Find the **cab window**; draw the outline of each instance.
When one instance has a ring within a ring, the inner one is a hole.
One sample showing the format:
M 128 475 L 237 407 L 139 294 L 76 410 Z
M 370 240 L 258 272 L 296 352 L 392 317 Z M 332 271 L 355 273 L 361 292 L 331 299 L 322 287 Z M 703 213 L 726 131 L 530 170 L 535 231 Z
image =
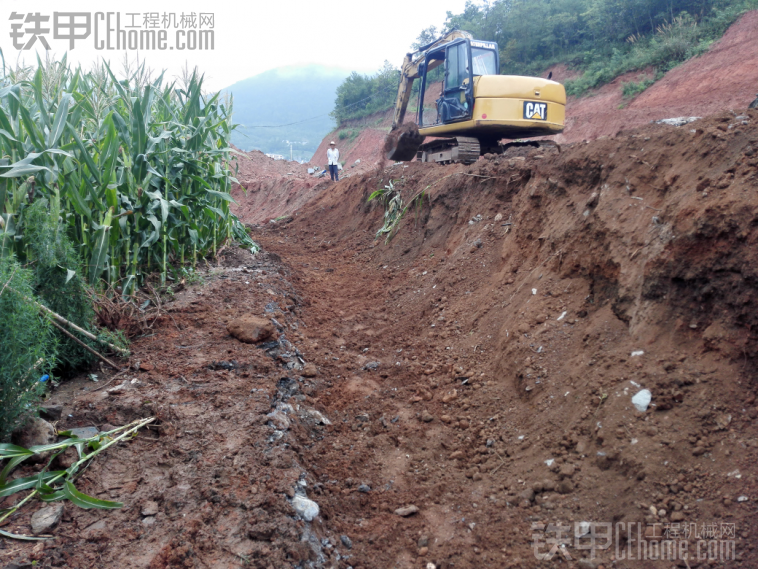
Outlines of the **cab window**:
M 466 44 L 462 43 L 448 49 L 447 58 L 447 70 L 446 89 L 455 89 L 460 87 L 468 76 L 467 69 Z
M 498 73 L 496 69 L 496 61 L 495 52 L 488 50 L 472 47 L 472 58 L 473 74 L 474 76 L 485 75 L 494 75 Z

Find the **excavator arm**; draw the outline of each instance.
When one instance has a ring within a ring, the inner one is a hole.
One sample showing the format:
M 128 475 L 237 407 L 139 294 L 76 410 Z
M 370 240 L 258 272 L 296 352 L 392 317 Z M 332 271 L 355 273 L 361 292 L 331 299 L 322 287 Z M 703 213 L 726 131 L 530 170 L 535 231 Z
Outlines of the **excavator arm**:
M 417 125 L 411 125 L 404 128 L 403 124 L 411 93 L 414 80 L 419 78 L 420 66 L 424 63 L 429 52 L 439 46 L 459 38 L 473 39 L 470 33 L 459 30 L 452 30 L 437 40 L 420 48 L 415 52 L 406 54 L 401 71 L 400 82 L 396 101 L 392 127 L 385 146 L 387 158 L 391 160 L 407 161 L 412 160 L 425 137 L 419 134 Z M 427 72 L 441 64 L 442 60 L 436 60 L 429 65 Z

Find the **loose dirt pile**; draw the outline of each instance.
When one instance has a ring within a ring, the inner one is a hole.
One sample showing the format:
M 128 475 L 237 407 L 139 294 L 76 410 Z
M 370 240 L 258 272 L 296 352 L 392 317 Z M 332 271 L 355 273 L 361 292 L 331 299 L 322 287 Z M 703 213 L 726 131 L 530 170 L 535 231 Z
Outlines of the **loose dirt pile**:
M 514 157 L 490 157 L 471 166 L 403 165 L 346 179 L 319 193 L 293 217 L 252 231 L 266 252 L 254 257 L 241 250 L 227 251 L 206 282 L 179 293 L 151 336 L 134 342 L 131 363 L 136 369 L 102 389 L 85 378 L 66 385 L 53 396 L 65 406 L 60 427 L 120 425 L 136 417 L 157 415 L 160 426 L 96 459 L 77 485 L 88 494 L 126 502 L 122 511 L 85 511 L 68 505 L 54 541 L 40 545 L 0 540 L 2 561 L 37 559 L 40 567 L 308 567 L 369 568 L 596 567 L 756 567 L 756 434 L 756 243 L 758 239 L 758 111 L 738 115 L 726 113 L 681 127 L 652 125 L 617 137 Z M 367 195 L 391 181 L 408 197 L 426 190 L 422 207 L 410 210 L 390 245 L 374 240 L 384 210 Z M 243 344 L 228 334 L 228 322 L 247 314 L 268 319 L 276 328 L 275 336 L 257 344 Z M 688 560 L 637 561 L 638 547 L 660 552 L 659 537 L 688 545 Z M 610 548 L 589 553 L 585 522 L 613 524 Z M 33 507 L 14 516 L 4 530 L 26 533 Z M 534 557 L 549 551 L 557 532 L 568 544 L 549 562 Z M 646 411 L 637 411 L 631 399 L 645 388 L 653 397 Z M 707 561 L 708 542 L 717 541 L 714 563 Z
M 311 190 L 325 181 L 309 174 L 308 169 L 316 166 L 284 160 L 275 160 L 256 150 L 249 152 L 238 150 L 231 165 L 232 169 L 237 169 L 237 178 L 240 183 L 232 188 L 232 195 L 239 205 L 236 212 L 250 221 L 265 223 L 286 213 L 296 210 L 314 196 Z

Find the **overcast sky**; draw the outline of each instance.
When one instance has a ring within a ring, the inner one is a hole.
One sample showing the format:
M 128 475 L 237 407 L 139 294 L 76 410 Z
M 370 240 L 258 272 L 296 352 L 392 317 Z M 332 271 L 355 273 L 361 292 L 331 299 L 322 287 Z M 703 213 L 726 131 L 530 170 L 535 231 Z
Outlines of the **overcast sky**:
M 377 71 L 386 60 L 399 67 L 406 52 L 421 30 L 431 25 L 440 26 L 445 20 L 447 11 L 461 13 L 466 0 L 434 0 L 427 2 L 400 0 L 356 1 L 338 0 L 254 0 L 245 2 L 166 0 L 162 1 L 124 0 L 99 1 L 81 0 L 2 0 L 0 11 L 0 44 L 7 64 L 15 64 L 19 55 L 29 63 L 35 62 L 35 50 L 44 57 L 43 37 L 57 57 L 68 51 L 70 59 L 86 67 L 99 58 L 110 60 L 114 73 L 127 53 L 132 60 L 138 56 L 156 70 L 167 69 L 169 77 L 177 76 L 186 62 L 205 73 L 207 90 L 217 90 L 267 70 L 288 65 L 314 63 L 340 67 L 365 73 Z M 115 49 L 119 36 L 115 26 L 118 13 L 124 40 L 138 41 L 140 32 L 150 30 L 158 42 L 163 29 L 163 50 L 108 49 L 108 40 Z M 47 34 L 41 34 L 28 51 L 15 46 L 27 46 L 34 34 L 27 32 L 36 24 L 25 21 L 28 13 L 38 13 L 51 19 L 40 24 L 41 28 L 51 28 Z M 90 35 L 85 39 L 69 39 L 86 34 L 86 16 L 79 16 L 73 21 L 82 27 L 69 27 L 69 11 L 90 14 Z M 213 29 L 214 50 L 200 50 L 201 31 Z M 54 11 L 59 13 L 58 39 L 54 38 Z M 95 12 L 111 11 L 110 26 L 107 17 L 97 18 Z M 21 24 L 14 39 L 12 24 Z M 195 12 L 196 20 L 181 17 Z M 25 19 L 11 19 L 14 12 Z

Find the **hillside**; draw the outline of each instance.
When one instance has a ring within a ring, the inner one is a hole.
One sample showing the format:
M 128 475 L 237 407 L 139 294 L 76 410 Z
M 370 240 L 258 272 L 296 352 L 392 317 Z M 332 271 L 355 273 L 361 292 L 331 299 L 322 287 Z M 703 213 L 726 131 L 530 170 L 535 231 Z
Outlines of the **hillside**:
M 323 136 L 333 128 L 334 122 L 328 114 L 333 108 L 336 88 L 349 73 L 345 70 L 317 65 L 303 65 L 274 69 L 236 83 L 223 90 L 234 95 L 234 122 L 240 125 L 232 134 L 232 142 L 239 148 L 246 150 L 258 149 L 265 153 L 280 154 L 290 158 L 290 146 L 286 141 L 293 141 L 292 152 L 294 159 L 308 160 L 314 152 Z M 275 128 L 253 128 L 260 125 L 282 125 L 290 123 L 296 124 Z M 319 117 L 312 120 L 304 120 L 312 117 Z

